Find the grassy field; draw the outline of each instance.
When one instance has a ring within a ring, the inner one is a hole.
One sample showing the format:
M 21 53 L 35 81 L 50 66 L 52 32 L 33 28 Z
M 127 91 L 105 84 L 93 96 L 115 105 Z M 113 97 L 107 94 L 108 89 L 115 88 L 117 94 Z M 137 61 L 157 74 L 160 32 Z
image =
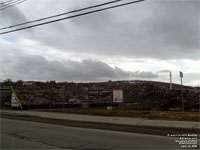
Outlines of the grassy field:
M 41 110 L 43 111 L 47 111 L 65 113 L 84 114 L 101 116 L 120 117 L 136 117 L 143 118 L 156 119 L 175 120 L 194 121 L 200 121 L 200 116 L 199 112 L 189 112 L 171 111 L 152 111 L 126 110 L 115 110 L 97 109 L 58 109 L 51 109 L 49 110 Z

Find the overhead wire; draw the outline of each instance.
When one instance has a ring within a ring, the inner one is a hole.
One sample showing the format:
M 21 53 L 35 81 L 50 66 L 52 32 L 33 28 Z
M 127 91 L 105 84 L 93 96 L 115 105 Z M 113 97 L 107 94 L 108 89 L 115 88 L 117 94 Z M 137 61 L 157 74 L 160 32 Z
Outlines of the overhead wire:
M 14 2 L 6 5 L 4 6 L 0 6 L 0 10 L 3 10 L 16 5 L 24 2 L 28 0 L 18 0 Z
M 9 1 L 1 2 L 0 3 L 0 4 L 4 4 L 9 3 L 13 1 L 16 1 L 14 0 L 7 0 Z
M 73 13 L 89 9 L 98 7 L 114 3 L 119 2 L 124 0 L 115 0 L 113 1 L 112 1 L 96 5 L 94 5 L 92 6 L 79 9 L 78 9 L 71 11 L 63 13 L 62 13 L 55 15 L 47 17 L 45 17 L 43 18 L 30 21 L 29 21 L 22 23 L 17 24 L 10 26 L 2 28 L 0 28 L 0 30 L 2 30 L 15 27 L 27 24 L 41 21 L 57 17 Z
M 0 32 L 0 34 L 5 34 L 18 31 L 27 29 L 39 26 L 48 24 L 64 20 L 73 18 L 86 15 L 91 14 L 93 13 L 102 11 L 114 8 L 123 6 L 128 5 L 135 3 L 145 1 L 143 0 L 136 0 L 138 1 L 133 1 L 125 3 L 112 6 L 104 8 L 91 11 L 85 12 L 86 13 L 81 13 L 79 14 L 66 17 L 62 18 L 49 21 L 41 23 L 40 23 L 33 25 L 28 26 L 16 29 L 10 30 L 11 31 Z
M 10 1 L 12 2 L 4 4 L 0 4 L 0 10 L 4 10 L 10 7 L 14 6 L 23 2 L 28 1 L 26 0 L 13 0 L 15 1 Z
M 18 1 L 21 1 L 19 0 L 13 0 L 5 2 L 0 2 L 0 7 L 5 6 L 3 5 L 8 5 Z

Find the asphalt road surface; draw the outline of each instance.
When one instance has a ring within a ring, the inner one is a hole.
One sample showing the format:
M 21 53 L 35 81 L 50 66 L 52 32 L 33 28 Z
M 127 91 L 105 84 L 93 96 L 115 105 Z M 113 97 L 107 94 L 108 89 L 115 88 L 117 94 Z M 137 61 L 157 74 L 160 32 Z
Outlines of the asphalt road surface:
M 123 132 L 88 129 L 71 127 L 41 123 L 31 122 L 27 121 L 6 119 L 1 118 L 1 149 L 91 149 L 102 149 L 106 150 L 115 149 L 132 149 L 130 150 L 139 149 L 157 149 L 161 150 L 168 149 L 172 150 L 173 149 L 181 149 L 180 145 L 175 142 L 176 138 L 164 136 L 159 136 L 140 134 Z

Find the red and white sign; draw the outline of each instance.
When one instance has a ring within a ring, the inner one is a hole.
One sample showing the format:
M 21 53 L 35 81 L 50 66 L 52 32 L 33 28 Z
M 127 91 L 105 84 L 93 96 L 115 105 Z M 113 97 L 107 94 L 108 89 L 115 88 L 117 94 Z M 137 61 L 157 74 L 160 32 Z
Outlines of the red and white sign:
M 119 89 L 114 89 L 113 92 L 113 102 L 123 102 L 123 90 Z

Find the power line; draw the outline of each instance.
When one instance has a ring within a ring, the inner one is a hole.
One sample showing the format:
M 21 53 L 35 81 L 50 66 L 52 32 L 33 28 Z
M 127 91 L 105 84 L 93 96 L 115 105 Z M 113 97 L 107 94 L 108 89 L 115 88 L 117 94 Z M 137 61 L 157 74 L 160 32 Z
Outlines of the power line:
M 16 0 L 7 0 L 9 1 L 1 2 L 0 3 L 1 4 L 5 4 Z
M 5 10 L 5 9 L 16 5 L 24 2 L 28 0 L 19 0 L 15 2 L 12 3 L 14 4 L 9 4 L 5 6 L 4 5 L 1 9 L 0 7 L 0 10 Z
M 10 0 L 12 1 L 0 2 L 0 6 L 3 7 L 1 6 L 7 5 L 13 3 L 17 1 L 20 1 L 18 0 Z
M 122 0 L 114 0 L 116 1 L 112 1 L 96 5 L 88 7 L 87 7 L 80 9 L 75 10 L 63 13 L 56 15 L 51 16 L 39 19 L 26 22 L 17 24 L 10 26 L 2 28 L 0 28 L 0 30 L 2 30 L 15 27 L 31 23 L 37 22 L 48 19 L 57 17 L 65 15 L 72 13 L 73 13 L 89 9 L 98 7 L 106 5 L 113 3 L 119 2 L 120 1 L 124 1 Z
M 54 20 L 41 23 L 29 26 L 16 29 L 8 31 L 2 32 L 0 34 L 5 34 L 18 31 L 31 28 L 43 25 L 52 23 L 64 20 L 73 18 L 86 15 L 91 14 L 93 13 L 102 11 L 114 8 L 123 6 L 128 5 L 135 3 L 145 1 L 143 0 L 136 0 L 138 1 L 134 1 L 121 4 L 108 7 L 104 8 L 91 11 L 85 12 L 86 13 L 81 13 L 79 14 L 66 17 Z
M 13 1 L 7 4 L 3 4 L 0 6 L 0 10 L 3 10 L 10 7 L 14 6 L 23 2 L 28 1 L 26 0 L 15 0 L 17 1 Z

